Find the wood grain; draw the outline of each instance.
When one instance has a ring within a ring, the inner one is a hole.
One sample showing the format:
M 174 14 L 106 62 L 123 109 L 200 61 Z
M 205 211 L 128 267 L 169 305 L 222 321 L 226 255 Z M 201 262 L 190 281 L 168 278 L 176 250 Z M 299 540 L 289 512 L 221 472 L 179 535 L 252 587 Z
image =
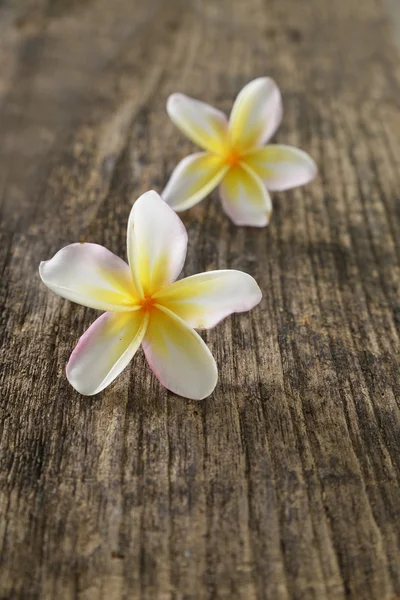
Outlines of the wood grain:
M 1 312 L 0 541 L 1 557 L 0 597 L 4 599 L 277 600 L 394 600 L 400 598 L 400 381 L 399 377 L 400 277 L 400 60 L 381 0 L 181 0 L 24 0 L 0 1 L 0 223 Z M 320 167 L 320 178 L 305 188 L 274 195 L 274 216 L 268 229 L 235 228 L 224 215 L 215 195 L 184 215 L 190 241 L 185 274 L 229 266 L 251 272 L 264 290 L 263 303 L 251 313 L 232 317 L 204 336 L 219 364 L 220 380 L 214 395 L 199 404 L 166 393 L 151 374 L 141 353 L 112 387 L 93 399 L 78 396 L 65 380 L 65 364 L 77 340 L 96 314 L 52 295 L 39 281 L 38 264 L 70 241 L 98 242 L 124 257 L 126 220 L 132 203 L 146 189 L 161 190 L 177 161 L 193 148 L 170 123 L 164 108 L 169 93 L 180 90 L 229 111 L 234 95 L 253 77 L 269 74 L 276 79 L 284 95 L 285 119 L 275 139 L 310 151 Z

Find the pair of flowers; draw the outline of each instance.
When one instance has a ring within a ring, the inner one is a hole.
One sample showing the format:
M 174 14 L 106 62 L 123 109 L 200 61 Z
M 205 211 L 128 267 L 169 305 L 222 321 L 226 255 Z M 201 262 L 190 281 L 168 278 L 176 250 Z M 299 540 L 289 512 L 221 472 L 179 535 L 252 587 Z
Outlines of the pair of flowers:
M 44 283 L 58 295 L 87 307 L 105 311 L 82 336 L 67 365 L 67 379 L 80 394 L 91 395 L 98 393 L 111 383 L 128 364 L 141 344 L 151 369 L 165 387 L 177 394 L 195 400 L 203 399 L 213 391 L 217 382 L 217 368 L 213 356 L 195 329 L 209 329 L 230 314 L 250 310 L 261 301 L 262 294 L 255 280 L 244 272 L 233 270 L 210 271 L 177 281 L 185 261 L 187 245 L 187 232 L 176 212 L 188 209 L 200 201 L 218 185 L 223 208 L 236 225 L 263 226 L 268 224 L 272 208 L 268 190 L 283 190 L 304 184 L 313 179 L 316 173 L 315 163 L 305 152 L 288 146 L 264 144 L 275 132 L 282 118 L 282 104 L 279 89 L 270 78 L 259 78 L 249 83 L 239 94 L 234 104 L 229 122 L 224 114 L 208 105 L 180 94 L 174 94 L 168 99 L 167 110 L 173 122 L 193 141 L 203 148 L 204 152 L 194 154 L 182 160 L 173 173 L 161 197 L 153 191 L 143 194 L 134 204 L 129 217 L 127 235 L 128 264 L 101 246 L 88 243 L 70 244 L 40 266 L 40 275 Z

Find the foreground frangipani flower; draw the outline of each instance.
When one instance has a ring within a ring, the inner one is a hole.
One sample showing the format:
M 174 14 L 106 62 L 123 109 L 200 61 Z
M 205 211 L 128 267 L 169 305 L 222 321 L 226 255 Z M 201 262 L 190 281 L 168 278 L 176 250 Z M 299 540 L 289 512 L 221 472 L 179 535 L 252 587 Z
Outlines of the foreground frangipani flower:
M 176 281 L 183 267 L 186 255 L 187 237 L 186 229 L 178 216 L 155 192 L 151 191 L 141 196 L 132 207 L 128 223 L 127 240 L 128 264 L 100 245 L 88 243 L 69 245 L 58 252 L 51 260 L 40 263 L 40 275 L 43 282 L 58 295 L 87 307 L 107 311 L 97 319 L 81 338 L 67 365 L 67 379 L 80 394 L 91 395 L 98 393 L 111 383 L 129 363 L 141 344 L 151 369 L 164 386 L 177 394 L 200 401 L 212 392 L 217 382 L 217 368 L 214 358 L 202 339 L 192 328 L 209 329 L 231 313 L 249 311 L 260 302 L 262 294 L 255 280 L 248 274 L 234 270 L 211 271 Z
M 312 180 L 317 172 L 316 164 L 308 154 L 296 148 L 285 145 L 263 145 L 273 136 L 282 119 L 282 104 L 280 92 L 274 81 L 269 78 L 258 78 L 246 85 L 239 94 L 233 106 L 229 121 L 224 113 L 209 105 L 182 94 L 173 94 L 168 98 L 167 111 L 172 121 L 186 136 L 205 151 L 189 155 L 178 164 L 162 194 L 163 198 L 175 211 L 179 212 L 190 208 L 199 202 L 218 186 L 223 209 L 235 224 L 262 227 L 269 223 L 272 207 L 269 191 L 281 191 L 305 184 Z

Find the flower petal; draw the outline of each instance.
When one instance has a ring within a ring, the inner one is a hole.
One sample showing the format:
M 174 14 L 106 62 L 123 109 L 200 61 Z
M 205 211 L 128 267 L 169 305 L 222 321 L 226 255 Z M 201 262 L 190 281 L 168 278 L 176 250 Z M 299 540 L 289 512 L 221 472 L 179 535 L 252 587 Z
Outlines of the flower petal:
M 68 362 L 66 370 L 68 380 L 77 391 L 84 395 L 95 395 L 110 384 L 122 371 L 126 367 L 133 357 L 141 343 L 146 332 L 149 318 L 147 313 L 141 310 L 123 314 L 107 312 L 96 320 L 80 339 Z
M 127 241 L 128 245 L 128 256 L 133 278 L 140 292 L 145 296 L 149 296 L 162 287 L 171 283 L 178 277 L 183 267 L 186 255 L 187 243 L 187 232 L 180 218 L 156 192 L 151 191 L 142 195 L 134 204 L 131 211 L 128 223 Z
M 154 297 L 157 303 L 162 305 L 177 315 L 193 328 L 206 329 L 214 326 L 224 318 L 233 313 L 248 311 L 261 301 L 262 295 L 261 291 L 255 280 L 249 274 L 236 270 L 220 270 L 198 274 L 176 282 L 157 293 Z
M 261 145 L 271 138 L 277 129 L 282 119 L 282 104 L 280 92 L 276 84 L 272 79 L 266 77 L 253 80 L 243 88 L 237 97 L 231 112 L 229 127 L 231 139 L 233 146 L 242 150 Z
M 280 191 L 303 185 L 311 181 L 317 175 L 317 167 L 315 162 L 308 154 L 301 150 L 290 146 L 282 145 L 269 145 L 263 148 L 259 148 L 251 152 L 246 154 L 244 159 L 249 166 L 255 171 L 264 182 L 266 186 L 269 190 Z
M 124 261 L 100 245 L 88 243 L 75 243 L 63 248 L 51 259 L 40 263 L 39 271 L 42 281 L 53 291 L 62 297 L 87 307 L 102 310 L 110 310 L 119 312 L 130 311 L 138 304 L 139 298 L 133 282 L 129 267 Z
M 248 167 L 243 163 L 232 168 L 225 177 L 220 186 L 220 196 L 223 208 L 226 213 L 236 225 L 241 225 L 263 227 L 269 223 L 272 207 L 270 196 L 261 179 Z
M 208 153 L 197 153 L 184 158 L 177 166 L 173 172 L 169 181 L 162 194 L 163 199 L 176 211 L 182 211 L 190 208 L 199 202 L 206 196 L 221 182 L 229 167 L 224 166 L 221 158 L 214 154 Z
M 169 116 L 176 126 L 191 140 L 200 147 L 211 152 L 222 153 L 227 144 L 228 126 L 228 120 L 225 114 L 209 105 L 200 101 L 179 93 L 175 93 L 168 98 L 167 105 L 167 111 Z
M 195 400 L 201 400 L 211 394 L 215 387 L 218 377 L 216 363 L 210 351 L 200 336 L 182 320 L 167 309 L 155 305 L 152 310 L 148 327 L 143 343 L 144 352 L 151 368 L 156 376 L 165 387 L 175 393 L 184 397 Z

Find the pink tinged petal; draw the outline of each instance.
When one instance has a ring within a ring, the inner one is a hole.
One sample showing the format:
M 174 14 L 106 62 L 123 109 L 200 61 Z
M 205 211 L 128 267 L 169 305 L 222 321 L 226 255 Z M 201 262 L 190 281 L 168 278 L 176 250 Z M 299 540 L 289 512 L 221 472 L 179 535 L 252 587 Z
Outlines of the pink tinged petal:
M 214 326 L 224 318 L 233 313 L 249 311 L 261 301 L 262 293 L 254 278 L 244 272 L 233 270 L 220 270 L 195 275 L 176 282 L 157 293 L 154 297 L 157 303 L 162 305 L 177 315 L 193 328 L 206 329 Z
M 142 195 L 134 204 L 129 217 L 127 237 L 128 249 L 128 256 L 133 278 L 142 295 L 149 296 L 162 287 L 171 283 L 178 277 L 183 267 L 186 256 L 187 242 L 187 232 L 180 218 L 156 192 L 151 191 Z
M 266 226 L 269 222 L 272 210 L 272 206 L 270 196 L 261 179 L 248 167 L 244 164 L 235 166 L 230 170 L 220 185 L 220 196 L 223 208 L 226 213 L 236 225 L 261 227 Z
M 290 146 L 282 145 L 269 145 L 246 154 L 244 158 L 246 164 L 252 168 L 264 182 L 267 188 L 274 191 L 281 191 L 306 184 L 315 178 L 317 171 L 317 166 L 313 159 L 306 153 L 299 149 Z
M 197 153 L 184 158 L 177 166 L 173 172 L 169 181 L 162 194 L 163 199 L 176 211 L 182 211 L 190 208 L 199 202 L 209 194 L 212 190 L 218 186 L 229 168 L 223 164 L 222 159 L 216 155 L 209 153 Z
M 191 140 L 200 147 L 211 152 L 222 153 L 226 147 L 228 131 L 228 120 L 225 114 L 209 105 L 200 101 L 179 93 L 175 93 L 168 98 L 167 105 L 167 111 L 169 116 L 176 126 Z
M 105 313 L 95 321 L 80 339 L 68 362 L 66 370 L 68 380 L 77 391 L 84 395 L 93 395 L 99 393 L 115 379 L 130 362 L 140 345 L 146 332 L 149 318 L 147 313 L 143 311 L 136 311 L 129 313 Z
M 195 400 L 201 400 L 211 394 L 217 383 L 218 375 L 216 363 L 210 351 L 200 336 L 181 319 L 166 309 L 155 305 L 152 310 L 148 327 L 143 343 L 144 352 L 151 368 L 156 376 L 165 387 L 175 393 L 184 397 Z
M 90 308 L 123 312 L 133 310 L 138 305 L 139 297 L 134 285 L 129 267 L 124 261 L 100 245 L 88 243 L 75 243 L 63 248 L 51 259 L 40 264 L 39 270 L 41 278 L 45 285 L 57 294 L 67 299 Z
M 244 150 L 264 144 L 267 140 L 271 138 L 279 126 L 282 118 L 282 103 L 280 91 L 276 84 L 272 79 L 265 77 L 256 79 L 245 86 L 238 95 L 231 112 L 229 127 L 232 145 L 237 148 Z

